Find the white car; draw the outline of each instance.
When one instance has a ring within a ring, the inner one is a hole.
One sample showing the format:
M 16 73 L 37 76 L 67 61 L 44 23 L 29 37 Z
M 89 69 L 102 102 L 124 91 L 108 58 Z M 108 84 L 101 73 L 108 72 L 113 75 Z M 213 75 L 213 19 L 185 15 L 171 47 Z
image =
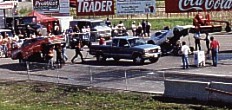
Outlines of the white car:
M 162 30 L 155 32 L 157 33 L 152 34 L 148 41 L 149 44 L 153 44 L 160 45 L 168 40 L 170 40 L 175 37 L 178 38 L 182 37 L 180 36 L 184 36 L 188 35 L 189 32 L 188 32 L 190 28 L 192 28 L 195 26 L 191 25 L 188 25 L 184 26 L 176 26 L 172 29 L 168 30 Z
M 189 34 L 189 30 L 195 26 L 192 25 L 188 25 L 184 26 L 176 26 L 172 29 L 166 30 L 168 29 L 164 30 L 162 30 L 155 32 L 157 33 L 152 34 L 148 41 L 146 42 L 149 44 L 153 44 L 161 46 L 161 50 L 163 54 L 167 53 L 168 52 L 173 51 L 173 49 L 177 42 L 182 36 L 185 36 Z

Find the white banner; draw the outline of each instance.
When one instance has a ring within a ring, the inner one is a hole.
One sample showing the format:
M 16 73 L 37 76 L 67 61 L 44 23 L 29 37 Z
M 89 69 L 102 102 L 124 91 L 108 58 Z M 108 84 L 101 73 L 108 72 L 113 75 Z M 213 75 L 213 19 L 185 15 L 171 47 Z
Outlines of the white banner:
M 70 4 L 69 0 L 33 0 L 33 10 L 35 10 L 41 13 L 42 14 L 54 15 L 58 16 L 69 15 L 70 13 Z
M 119 14 L 120 16 L 120 14 L 124 15 L 125 14 L 154 14 L 156 10 L 154 9 L 156 9 L 155 0 L 117 0 L 116 5 L 117 9 L 116 7 L 117 14 Z
M 13 9 L 14 7 L 14 2 L 1 2 L 0 5 L 0 9 Z

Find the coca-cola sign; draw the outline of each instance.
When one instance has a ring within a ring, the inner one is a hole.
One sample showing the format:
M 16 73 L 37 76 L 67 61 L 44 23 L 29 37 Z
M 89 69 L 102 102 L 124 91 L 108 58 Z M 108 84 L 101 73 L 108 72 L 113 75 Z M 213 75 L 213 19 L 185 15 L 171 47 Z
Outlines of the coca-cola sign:
M 166 13 L 174 13 L 187 12 L 204 11 L 216 11 L 227 10 L 231 10 L 232 8 L 232 0 L 165 0 L 165 9 Z

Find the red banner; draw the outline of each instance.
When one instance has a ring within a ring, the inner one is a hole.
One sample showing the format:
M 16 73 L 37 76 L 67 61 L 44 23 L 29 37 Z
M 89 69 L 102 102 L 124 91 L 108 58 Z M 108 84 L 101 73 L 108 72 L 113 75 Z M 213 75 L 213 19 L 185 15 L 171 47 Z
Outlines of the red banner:
M 77 2 L 77 6 L 76 8 L 77 12 L 77 16 L 85 16 L 98 15 L 96 16 L 103 15 L 114 15 L 114 0 L 78 0 Z
M 230 0 L 165 0 L 165 7 L 166 13 L 176 13 L 187 12 L 204 11 L 216 11 L 227 10 L 231 10 L 232 8 L 232 1 Z

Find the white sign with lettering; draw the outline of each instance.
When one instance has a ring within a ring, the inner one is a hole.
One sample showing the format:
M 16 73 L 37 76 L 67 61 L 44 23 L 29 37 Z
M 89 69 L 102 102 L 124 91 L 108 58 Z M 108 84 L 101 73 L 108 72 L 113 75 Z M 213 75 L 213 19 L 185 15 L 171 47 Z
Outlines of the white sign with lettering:
M 155 0 L 117 0 L 116 5 L 117 9 L 116 7 L 117 11 L 116 11 L 120 16 L 120 14 L 124 15 L 125 14 L 151 14 L 153 13 L 154 15 L 155 11 Z

